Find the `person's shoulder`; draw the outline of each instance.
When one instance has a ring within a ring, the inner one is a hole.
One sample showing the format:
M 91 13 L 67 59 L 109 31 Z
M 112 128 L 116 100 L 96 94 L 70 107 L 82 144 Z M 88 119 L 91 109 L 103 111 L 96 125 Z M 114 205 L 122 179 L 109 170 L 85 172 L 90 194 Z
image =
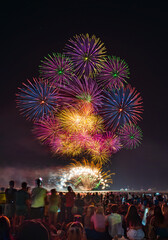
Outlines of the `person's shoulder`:
M 47 194 L 47 189 L 46 189 L 42 187 L 43 188 L 39 188 L 42 190 L 39 190 L 45 194 Z

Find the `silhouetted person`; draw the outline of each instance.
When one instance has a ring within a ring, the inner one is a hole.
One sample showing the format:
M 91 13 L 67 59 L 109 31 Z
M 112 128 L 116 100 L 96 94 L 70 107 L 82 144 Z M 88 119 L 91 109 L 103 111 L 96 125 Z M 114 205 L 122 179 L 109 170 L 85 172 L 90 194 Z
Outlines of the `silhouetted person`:
M 44 224 L 38 221 L 34 220 L 26 220 L 28 221 L 24 221 L 22 225 L 19 227 L 16 240 L 50 240 L 50 235 L 48 230 L 44 225 Z
M 61 202 L 60 210 L 60 213 L 58 214 L 58 218 L 61 223 L 65 221 L 65 201 L 66 203 L 65 195 L 61 192 L 59 193 Z
M 26 217 L 28 217 L 28 209 L 30 201 L 30 196 L 28 192 L 27 191 L 27 183 L 25 182 L 24 181 L 21 185 L 22 188 L 18 191 L 17 190 L 16 197 L 16 223 L 18 222 L 19 226 L 21 224 Z
M 73 221 L 72 207 L 74 206 L 75 196 L 75 194 L 70 186 L 68 186 L 68 192 L 66 194 L 66 202 L 67 218 L 67 222 L 69 222 Z
M 6 202 L 6 198 L 5 189 L 4 187 L 1 187 L 0 192 L 0 205 L 2 208 L 2 212 L 4 213 L 5 206 Z
M 47 197 L 47 191 L 46 189 L 42 187 L 42 179 L 36 179 L 36 182 L 35 180 L 37 187 L 36 187 L 33 189 L 32 190 L 31 201 L 32 199 L 31 208 L 31 218 L 34 219 L 42 219 L 44 216 L 44 210 L 45 204 Z
M 5 210 L 5 214 L 9 219 L 13 219 L 13 218 L 15 215 L 15 210 L 16 198 L 16 194 L 17 190 L 14 187 L 14 182 L 12 179 L 9 183 L 9 188 L 7 188 L 5 192 L 6 198 Z
M 1 216 L 0 219 L 0 240 L 13 240 L 13 238 L 10 232 L 11 228 L 10 224 L 10 220 L 5 216 Z

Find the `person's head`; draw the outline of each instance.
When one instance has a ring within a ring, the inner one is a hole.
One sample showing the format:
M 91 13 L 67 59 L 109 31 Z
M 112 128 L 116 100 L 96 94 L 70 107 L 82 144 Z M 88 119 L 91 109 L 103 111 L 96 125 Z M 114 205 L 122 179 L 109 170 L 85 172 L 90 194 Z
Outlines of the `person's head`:
M 164 219 L 164 217 L 162 213 L 161 207 L 159 206 L 155 206 L 154 209 L 154 213 L 155 221 L 157 224 L 162 223 L 163 223 Z
M 5 192 L 5 188 L 3 187 L 0 188 L 1 192 Z
M 83 239 L 84 229 L 82 223 L 78 222 L 73 222 L 69 224 L 68 223 L 67 238 L 69 240 L 81 240 Z
M 12 179 L 9 183 L 10 188 L 13 188 L 14 186 L 14 181 Z
M 0 240 L 1 240 L 8 239 L 6 240 L 10 239 L 10 223 L 9 219 L 5 216 L 1 216 L 0 219 Z
M 87 207 L 87 210 L 86 215 L 88 216 L 92 216 L 94 213 L 95 209 L 94 205 L 91 205 Z
M 78 200 L 79 199 L 81 198 L 80 193 L 77 194 L 77 195 Z
M 64 196 L 63 195 L 63 193 L 61 192 L 59 192 L 60 197 Z
M 104 210 L 102 206 L 100 206 L 96 208 L 96 214 L 100 214 L 103 215 L 104 214 Z
M 23 188 L 21 189 L 27 190 L 27 183 L 26 182 L 22 182 L 21 187 Z
M 137 209 L 134 205 L 130 205 L 127 212 L 126 217 L 126 219 L 127 223 L 131 223 L 130 224 L 135 226 L 140 225 L 141 225 L 141 220 L 139 215 L 138 214 Z
M 40 187 L 42 184 L 42 180 L 43 179 L 39 178 L 35 180 L 37 186 Z
M 168 216 L 168 205 L 167 204 L 163 204 L 162 207 L 162 213 L 164 216 Z
M 118 205 L 116 204 L 112 204 L 110 207 L 110 212 L 113 213 L 117 213 L 118 211 Z
M 18 240 L 50 240 L 49 232 L 48 231 L 46 227 L 40 222 L 33 220 L 27 220 L 19 227 L 18 231 L 16 240 L 17 239 Z
M 161 216 L 162 215 L 162 211 L 160 206 L 155 206 L 154 209 L 154 216 L 157 218 Z
M 72 187 L 70 186 L 67 187 L 68 192 L 72 192 Z
M 51 189 L 51 195 L 55 195 L 56 193 L 56 189 Z

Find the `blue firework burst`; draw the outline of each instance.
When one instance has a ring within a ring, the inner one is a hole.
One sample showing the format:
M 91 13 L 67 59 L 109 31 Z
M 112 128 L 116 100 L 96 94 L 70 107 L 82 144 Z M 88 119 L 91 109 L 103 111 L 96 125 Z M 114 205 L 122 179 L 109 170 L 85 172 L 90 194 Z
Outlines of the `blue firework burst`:
M 128 149 L 132 149 L 135 148 L 141 144 L 142 136 L 142 131 L 139 126 L 132 124 L 125 124 L 123 127 L 119 128 L 118 135 L 120 136 L 120 140 L 124 148 Z
M 66 44 L 65 49 L 65 51 L 66 55 L 70 57 L 74 65 L 75 71 L 78 77 L 80 77 L 84 75 L 88 77 L 90 76 L 90 77 L 94 75 L 98 72 L 99 72 L 102 67 L 102 63 L 103 63 L 106 51 L 104 44 L 100 41 L 101 40 L 94 35 L 93 34 L 90 38 L 89 34 L 83 35 L 85 34 L 79 34 L 81 35 L 76 35 L 74 38 L 69 40 L 69 44 Z
M 117 90 L 115 90 L 105 91 L 103 97 L 103 102 L 102 107 L 100 111 L 104 119 L 107 128 L 109 128 L 115 130 L 120 126 L 122 126 L 126 123 L 135 123 L 136 125 L 136 122 L 142 119 L 141 115 L 143 111 L 142 103 L 142 99 L 139 93 L 133 88 L 129 85 L 128 84 L 126 88 L 115 89 Z
M 47 115 L 53 115 L 56 110 L 57 106 L 57 89 L 51 85 L 49 85 L 48 80 L 44 81 L 40 79 L 33 78 L 33 83 L 28 80 L 28 84 L 23 83 L 24 88 L 19 88 L 19 92 L 20 93 L 16 94 L 17 98 L 16 101 L 22 115 L 23 114 L 27 119 L 36 121 L 37 120 Z
M 44 79 L 50 80 L 49 81 L 50 83 L 59 84 L 65 84 L 74 76 L 73 65 L 69 58 L 62 54 L 58 53 L 53 53 L 51 57 L 51 55 L 48 55 L 48 59 L 46 56 L 45 59 L 46 60 L 41 61 L 42 63 L 43 64 L 39 66 L 40 70 L 40 76 Z

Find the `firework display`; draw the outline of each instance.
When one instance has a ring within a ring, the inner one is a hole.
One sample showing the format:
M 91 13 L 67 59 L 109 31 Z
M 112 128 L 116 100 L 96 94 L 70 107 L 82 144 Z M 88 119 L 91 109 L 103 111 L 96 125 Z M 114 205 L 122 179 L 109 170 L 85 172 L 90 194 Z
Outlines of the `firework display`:
M 135 124 L 142 119 L 143 107 L 142 97 L 138 91 L 126 82 L 129 78 L 129 69 L 125 61 L 117 57 L 106 56 L 106 48 L 99 38 L 94 35 L 85 34 L 80 34 L 69 40 L 64 49 L 64 54 L 58 53 L 54 53 L 45 57 L 40 66 L 40 78 L 29 81 L 20 88 L 17 94 L 17 106 L 22 114 L 34 123 L 33 132 L 42 144 L 46 144 L 50 148 L 52 153 L 64 156 L 70 161 L 72 157 L 76 157 L 79 161 L 74 163 L 73 168 L 69 165 L 64 171 L 60 181 L 62 185 L 69 181 L 75 187 L 81 189 L 92 189 L 101 184 L 103 189 L 107 185 L 103 183 L 108 175 L 102 172 L 102 166 L 110 161 L 111 157 L 123 148 L 129 149 L 133 149 L 140 145 L 142 138 L 142 130 Z M 80 163 L 81 156 L 85 156 L 88 159 Z

